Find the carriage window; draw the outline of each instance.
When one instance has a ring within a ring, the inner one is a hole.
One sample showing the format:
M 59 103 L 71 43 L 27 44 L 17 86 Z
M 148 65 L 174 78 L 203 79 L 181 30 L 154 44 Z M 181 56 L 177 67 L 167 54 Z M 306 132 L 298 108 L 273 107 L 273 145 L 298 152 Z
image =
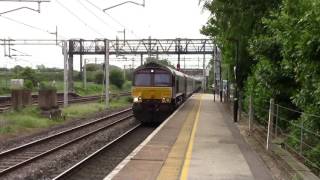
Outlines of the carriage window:
M 151 74 L 136 74 L 135 77 L 135 86 L 151 86 Z
M 169 86 L 171 85 L 170 76 L 169 74 L 164 74 L 160 73 L 162 74 L 154 74 L 154 85 L 157 86 Z

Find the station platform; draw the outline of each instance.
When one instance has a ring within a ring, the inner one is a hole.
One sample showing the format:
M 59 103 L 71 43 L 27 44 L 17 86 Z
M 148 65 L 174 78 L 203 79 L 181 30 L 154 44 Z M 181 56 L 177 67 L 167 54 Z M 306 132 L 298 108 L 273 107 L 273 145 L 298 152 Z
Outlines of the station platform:
M 111 179 L 120 180 L 153 180 L 157 179 L 164 180 L 188 179 L 197 180 L 269 180 L 273 178 L 268 169 L 258 155 L 249 146 L 242 137 L 239 131 L 232 120 L 231 114 L 227 111 L 222 103 L 213 101 L 213 95 L 209 94 L 194 94 L 173 114 L 163 123 L 141 144 L 108 175 L 105 180 Z

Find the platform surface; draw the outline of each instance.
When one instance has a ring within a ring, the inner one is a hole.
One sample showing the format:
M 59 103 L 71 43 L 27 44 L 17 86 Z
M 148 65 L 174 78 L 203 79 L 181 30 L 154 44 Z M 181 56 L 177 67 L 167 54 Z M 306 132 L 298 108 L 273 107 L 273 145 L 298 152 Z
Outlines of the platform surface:
M 270 173 L 257 154 L 253 151 L 249 147 L 241 136 L 236 126 L 232 121 L 231 116 L 220 102 L 213 102 L 213 95 L 207 94 L 195 94 L 173 115 L 165 122 L 145 141 L 129 156 L 108 176 L 104 179 L 128 180 L 150 180 L 159 179 L 168 180 L 172 179 L 211 180 L 268 180 L 272 179 Z

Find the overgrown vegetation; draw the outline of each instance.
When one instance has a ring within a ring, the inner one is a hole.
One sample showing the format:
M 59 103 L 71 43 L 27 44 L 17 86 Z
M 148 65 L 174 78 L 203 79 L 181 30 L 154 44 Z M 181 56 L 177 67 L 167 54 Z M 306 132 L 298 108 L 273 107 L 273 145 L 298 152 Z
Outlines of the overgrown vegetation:
M 0 95 L 5 95 L 10 94 L 10 79 L 24 79 L 24 88 L 31 90 L 35 92 L 44 85 L 53 85 L 57 88 L 58 92 L 63 92 L 63 70 L 55 68 L 48 68 L 43 65 L 39 65 L 36 70 L 29 67 L 25 67 L 17 66 L 11 69 L 3 68 L 0 69 Z M 86 64 L 87 74 L 87 89 L 84 90 L 81 77 L 80 72 L 74 71 L 73 76 L 75 83 L 75 91 L 81 95 L 92 95 L 101 94 L 104 89 L 102 83 L 104 79 L 103 66 L 100 64 Z M 126 82 L 124 79 L 123 74 L 123 70 L 115 66 L 110 66 L 110 91 L 113 92 L 126 91 L 130 91 L 131 87 L 127 85 L 132 79 L 132 69 L 126 70 Z
M 223 54 L 224 72 L 228 71 L 231 72 L 235 64 L 236 48 L 239 47 L 240 73 L 239 83 L 241 90 L 245 96 L 246 108 L 249 95 L 253 95 L 256 116 L 259 117 L 261 122 L 267 117 L 264 107 L 268 107 L 267 105 L 270 98 L 274 98 L 278 104 L 303 112 L 303 114 L 299 114 L 286 111 L 279 113 L 282 118 L 287 120 L 291 123 L 281 123 L 280 126 L 290 134 L 291 138 L 288 139 L 288 143 L 293 147 L 299 149 L 299 140 L 301 135 L 299 125 L 303 123 L 304 127 L 310 131 L 319 134 L 320 130 L 320 121 L 318 116 L 311 116 L 310 114 L 320 115 L 320 32 L 319 28 L 320 20 L 320 0 L 314 0 L 215 0 L 204 1 L 204 8 L 212 13 L 207 23 L 202 29 L 202 33 L 212 37 L 219 45 Z M 313 147 L 304 147 L 302 152 L 304 156 L 315 163 L 309 167 L 320 166 L 320 138 L 305 132 L 304 137 L 304 141 Z M 231 73 L 229 79 L 233 79 L 233 75 Z
M 22 110 L 18 112 L 15 111 L 2 113 L 0 115 L 0 135 L 9 135 L 7 134 L 13 135 L 22 132 L 33 132 L 39 130 L 37 129 L 42 129 L 47 128 L 51 126 L 61 124 L 65 122 L 63 119 L 58 119 L 52 120 L 41 116 L 39 108 L 32 106 L 34 107 L 29 107 Z M 68 107 L 62 109 L 63 113 L 67 120 L 74 118 L 78 118 L 99 112 L 100 112 L 106 109 L 105 103 L 101 102 L 92 102 L 94 103 L 78 104 L 71 105 Z M 121 98 L 110 100 L 110 109 L 125 107 L 130 105 L 132 101 L 129 97 L 119 97 Z
M 26 132 L 37 129 L 50 127 L 51 126 L 59 123 L 62 121 L 54 121 L 40 116 L 39 110 L 35 107 L 29 107 L 17 112 L 15 111 L 3 113 L 0 114 L 0 135 L 3 134 L 11 134 L 19 132 Z

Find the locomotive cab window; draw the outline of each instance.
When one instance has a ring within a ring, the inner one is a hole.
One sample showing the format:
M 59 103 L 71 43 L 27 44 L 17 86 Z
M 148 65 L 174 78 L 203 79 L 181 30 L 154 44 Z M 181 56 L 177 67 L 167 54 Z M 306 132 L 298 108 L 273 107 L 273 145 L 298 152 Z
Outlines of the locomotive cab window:
M 159 74 L 154 74 L 154 85 L 157 86 L 170 86 L 171 84 L 171 82 L 170 75 L 166 73 L 161 73 Z
M 139 73 L 135 75 L 135 78 L 134 82 L 135 86 L 151 86 L 151 74 L 143 73 Z

